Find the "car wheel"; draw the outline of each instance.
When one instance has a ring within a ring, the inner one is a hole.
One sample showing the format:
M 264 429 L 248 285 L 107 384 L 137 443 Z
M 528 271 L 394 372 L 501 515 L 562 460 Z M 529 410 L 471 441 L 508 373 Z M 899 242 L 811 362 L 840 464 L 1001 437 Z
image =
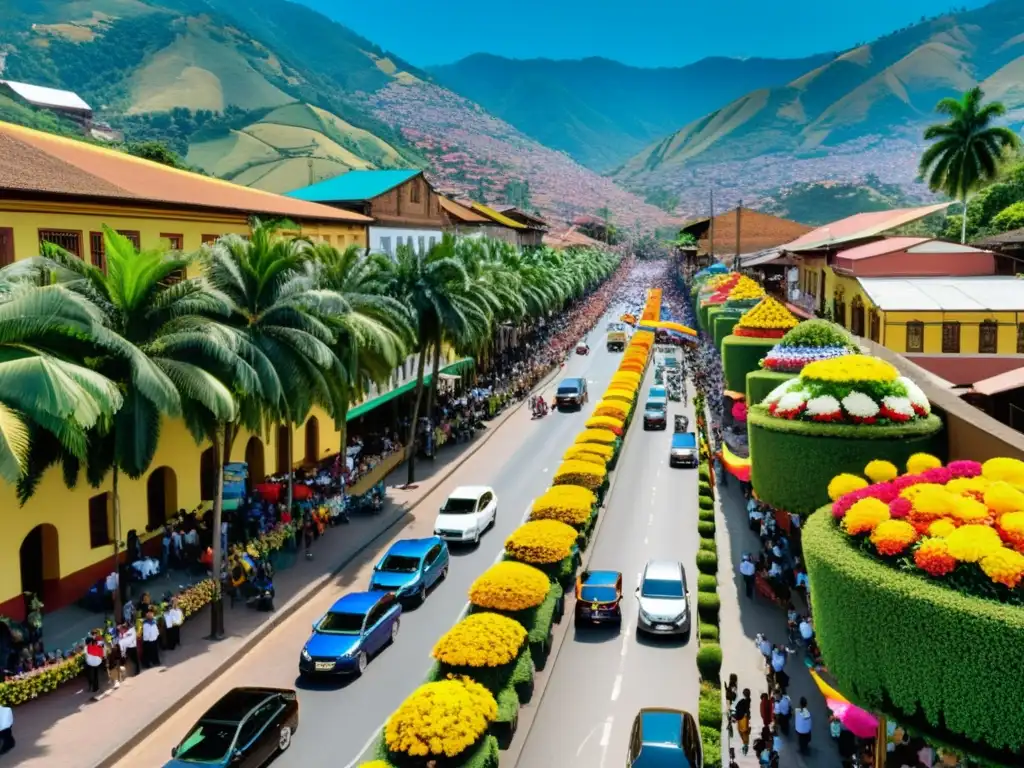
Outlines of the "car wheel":
M 442 570 L 439 577 L 438 581 L 442 581 L 446 579 L 448 575 L 449 567 L 448 565 L 445 565 Z
M 421 587 L 419 592 L 417 596 L 417 601 L 420 606 L 426 601 L 427 597 L 427 587 L 425 582 Z M 392 639 L 394 638 L 395 630 L 393 629 L 392 635 Z
M 279 736 L 278 748 L 280 752 L 284 752 L 289 748 L 292 738 L 292 729 L 290 725 L 284 725 L 281 729 Z
M 392 625 L 390 633 L 390 642 L 393 643 L 396 641 L 399 631 L 400 624 L 400 620 L 396 619 Z M 423 590 L 424 600 L 425 598 L 425 586 Z
M 368 659 L 367 655 L 364 651 L 360 651 L 357 657 L 357 664 L 358 674 L 361 675 L 364 673 L 368 663 Z
M 472 544 L 477 547 L 480 543 L 481 538 L 481 534 L 479 528 L 478 528 L 476 532 Z

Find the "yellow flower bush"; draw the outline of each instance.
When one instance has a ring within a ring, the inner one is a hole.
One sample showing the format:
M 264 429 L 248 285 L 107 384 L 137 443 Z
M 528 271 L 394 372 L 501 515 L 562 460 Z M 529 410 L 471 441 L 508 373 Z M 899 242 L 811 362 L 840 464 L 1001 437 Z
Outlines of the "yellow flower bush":
M 982 464 L 982 475 L 986 478 L 993 481 L 1002 481 L 1017 485 L 1024 485 L 1024 462 L 1017 459 L 1003 457 L 990 459 Z
M 941 538 L 945 538 L 957 528 L 956 524 L 947 519 L 940 519 L 933 522 L 929 525 L 927 530 L 929 535 Z
M 760 302 L 741 316 L 737 325 L 743 328 L 766 330 L 788 330 L 793 328 L 799 323 L 794 315 L 777 300 L 766 295 Z
M 1011 589 L 1016 588 L 1024 577 L 1024 556 L 1011 549 L 1002 547 L 980 559 L 980 566 L 983 572 L 994 582 L 1002 584 Z
M 551 488 L 544 494 L 534 501 L 531 511 L 530 520 L 552 519 L 574 526 L 581 526 L 589 520 L 593 513 L 593 509 L 596 502 L 596 496 L 586 488 L 575 485 L 559 485 Z
M 941 467 L 942 463 L 938 458 L 930 454 L 924 453 L 915 453 L 908 458 L 907 463 L 907 472 L 910 474 L 919 474 L 931 469 Z
M 616 435 L 609 430 L 592 428 L 593 429 L 587 429 L 579 434 L 574 443 L 578 445 L 581 444 L 596 443 L 601 445 L 612 446 L 616 441 Z
M 642 379 L 641 374 L 628 371 L 618 371 L 611 377 L 610 384 L 622 384 L 626 389 L 634 389 L 638 388 Z
M 740 300 L 747 300 L 760 298 L 765 295 L 764 289 L 755 281 L 745 276 L 741 276 L 735 285 L 729 293 L 728 299 L 733 301 Z
M 585 443 L 583 444 L 574 444 L 568 448 L 566 452 L 563 456 L 563 459 L 574 459 L 580 454 L 585 454 L 600 457 L 605 463 L 612 458 L 615 449 L 610 445 L 595 443 Z
M 890 556 L 901 554 L 918 539 L 918 533 L 914 526 L 903 520 L 890 520 L 879 523 L 871 533 L 870 538 L 876 549 L 880 554 Z
M 899 475 L 899 471 L 894 463 L 884 460 L 873 460 L 864 468 L 864 475 L 873 483 L 878 483 L 890 481 Z
M 624 426 L 624 421 L 611 416 L 600 416 L 594 415 L 584 423 L 588 429 L 606 429 L 612 431 L 619 430 L 620 434 Z
M 577 531 L 567 524 L 554 520 L 539 520 L 525 523 L 513 532 L 506 541 L 505 550 L 508 555 L 521 562 L 544 565 L 557 563 L 570 556 L 578 536 Z
M 554 473 L 553 480 L 554 485 L 573 485 L 592 490 L 598 489 L 604 482 L 607 476 L 607 468 L 592 462 L 577 460 L 565 460 Z
M 953 496 L 954 500 L 950 514 L 953 519 L 963 524 L 978 523 L 986 521 L 991 515 L 989 508 L 983 503 L 974 498 L 959 496 Z
M 383 760 L 374 760 L 369 762 L 361 764 L 358 768 L 392 768 L 389 763 Z
M 828 486 L 827 491 L 830 499 L 834 501 L 851 492 L 867 487 L 867 481 L 860 477 L 849 473 L 844 473 L 834 476 Z
M 985 491 L 983 496 L 985 505 L 992 509 L 997 515 L 1011 512 L 1024 511 L 1024 494 L 1008 483 L 1003 481 L 996 481 L 991 483 Z
M 888 505 L 876 498 L 865 498 L 853 504 L 847 512 L 843 519 L 843 526 L 847 533 L 852 536 L 871 532 L 881 523 L 890 519 L 891 515 Z
M 597 416 L 609 417 L 623 421 L 629 413 L 630 406 L 619 400 L 602 400 L 596 405 L 594 413 Z
M 587 444 L 583 445 L 573 445 L 564 457 L 566 460 L 581 461 L 592 463 L 600 467 L 607 467 L 607 459 L 595 453 L 587 451 L 586 448 L 590 446 L 595 446 L 598 444 Z
M 428 683 L 421 686 L 403 702 L 387 722 L 384 735 L 386 747 L 392 752 L 423 758 L 430 756 L 454 758 L 477 743 L 497 716 L 497 704 L 492 694 L 483 686 L 467 678 L 462 678 Z
M 865 355 L 846 355 L 839 357 L 808 363 L 801 371 L 801 378 L 834 383 L 875 382 L 895 382 L 900 376 L 895 367 L 879 358 Z
M 475 668 L 504 666 L 517 658 L 527 638 L 527 632 L 518 621 L 495 613 L 476 613 L 466 617 L 442 636 L 433 649 L 433 657 L 438 661 L 451 667 L 468 667 Z
M 959 527 L 945 538 L 950 553 L 957 561 L 967 563 L 977 563 L 985 557 L 994 553 L 1003 546 L 998 534 L 993 528 L 983 525 L 970 524 Z
M 624 388 L 609 388 L 604 395 L 603 400 L 610 400 L 621 401 L 628 405 L 632 405 L 636 398 L 636 391 Z
M 513 612 L 523 611 L 540 605 L 546 598 L 551 587 L 548 576 L 538 569 L 524 563 L 512 561 L 502 561 L 492 566 L 473 582 L 469 591 L 470 602 L 475 606 L 486 609 Z

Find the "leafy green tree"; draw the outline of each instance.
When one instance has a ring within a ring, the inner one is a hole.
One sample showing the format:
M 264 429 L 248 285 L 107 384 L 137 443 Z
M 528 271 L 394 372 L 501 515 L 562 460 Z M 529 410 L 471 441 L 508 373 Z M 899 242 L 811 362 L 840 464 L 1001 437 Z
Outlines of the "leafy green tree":
M 183 160 L 163 143 L 159 141 L 152 140 L 130 143 L 125 146 L 125 150 L 131 155 L 175 168 L 190 170 Z
M 920 174 L 926 178 L 931 189 L 963 202 L 966 215 L 969 195 L 985 184 L 995 179 L 1008 151 L 1019 148 L 1021 138 L 1009 128 L 993 125 L 993 121 L 1005 115 L 1007 108 L 1000 102 L 983 103 L 984 95 L 981 88 L 975 87 L 958 98 L 944 98 L 936 105 L 936 112 L 950 117 L 947 122 L 930 126 L 925 130 L 924 140 L 934 142 L 924 153 L 920 162 Z M 967 227 L 967 216 L 963 215 L 961 225 L 961 242 L 966 243 Z
M 1009 206 L 994 217 L 992 221 L 993 230 L 1000 233 L 1024 228 L 1024 202 L 1018 202 Z

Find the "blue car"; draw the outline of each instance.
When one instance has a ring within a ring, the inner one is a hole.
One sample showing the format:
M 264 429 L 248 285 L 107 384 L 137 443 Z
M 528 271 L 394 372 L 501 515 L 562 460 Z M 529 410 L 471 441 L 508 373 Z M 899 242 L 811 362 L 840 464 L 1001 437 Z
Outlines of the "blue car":
M 412 599 L 421 604 L 426 599 L 428 591 L 435 584 L 447 576 L 450 558 L 447 545 L 441 537 L 434 536 L 426 538 L 402 540 L 394 543 L 375 567 L 369 589 L 393 592 L 401 600 Z
M 641 709 L 633 723 L 627 758 L 627 768 L 703 768 L 703 750 L 699 730 L 693 716 L 688 712 L 679 710 L 656 708 Z
M 329 611 L 313 624 L 313 632 L 300 653 L 299 670 L 301 676 L 328 675 L 358 675 L 364 673 L 370 657 L 395 640 L 398 633 L 402 608 L 398 598 L 390 592 L 371 591 L 347 594 L 335 602 Z

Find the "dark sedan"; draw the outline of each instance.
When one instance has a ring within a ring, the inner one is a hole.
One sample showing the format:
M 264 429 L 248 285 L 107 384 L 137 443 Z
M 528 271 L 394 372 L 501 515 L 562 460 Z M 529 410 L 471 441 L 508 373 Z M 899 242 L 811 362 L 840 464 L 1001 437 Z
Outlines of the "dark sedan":
M 580 409 L 588 401 L 587 384 L 586 380 L 582 378 L 567 378 L 561 382 L 556 391 L 555 399 L 557 408 L 575 408 Z
M 645 405 L 643 419 L 643 425 L 645 430 L 662 430 L 667 429 L 667 416 L 668 404 L 666 400 L 659 398 L 650 398 Z
M 246 687 L 231 690 L 208 710 L 179 745 L 172 750 L 172 759 L 164 768 L 193 768 L 198 765 L 222 768 L 254 768 L 265 765 L 278 754 L 288 749 L 298 725 L 298 703 L 295 690 L 285 689 Z
M 585 571 L 578 577 L 576 588 L 575 619 L 575 627 L 597 624 L 609 623 L 617 626 L 621 625 L 622 575 L 619 571 Z

